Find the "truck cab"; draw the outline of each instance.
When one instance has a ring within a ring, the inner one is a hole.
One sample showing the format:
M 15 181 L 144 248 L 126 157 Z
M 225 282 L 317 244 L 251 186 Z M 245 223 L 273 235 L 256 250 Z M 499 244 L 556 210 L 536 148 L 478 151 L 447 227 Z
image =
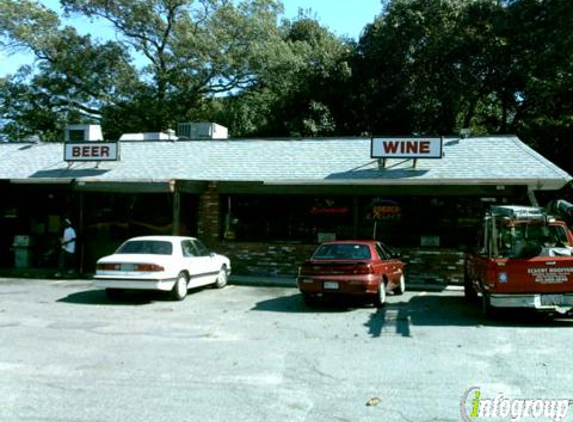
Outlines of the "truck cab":
M 464 291 L 467 299 L 474 300 L 481 296 L 482 306 L 485 313 L 490 313 L 497 308 L 527 308 L 568 314 L 573 308 L 573 236 L 565 222 L 550 215 L 543 208 L 526 206 L 508 205 L 506 206 L 491 206 L 484 216 L 477 247 L 466 256 L 464 272 Z

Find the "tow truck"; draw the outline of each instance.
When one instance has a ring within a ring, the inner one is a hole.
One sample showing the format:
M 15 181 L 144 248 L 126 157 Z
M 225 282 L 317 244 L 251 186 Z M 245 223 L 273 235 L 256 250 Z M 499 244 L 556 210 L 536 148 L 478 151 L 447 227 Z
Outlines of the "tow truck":
M 573 215 L 573 206 L 565 201 L 558 202 L 548 209 L 534 206 L 506 205 L 492 205 L 484 216 L 477 247 L 466 255 L 464 270 L 464 294 L 468 300 L 477 302 L 480 297 L 484 314 L 493 315 L 498 308 L 526 308 L 561 314 L 571 314 L 573 307 L 573 236 L 565 221 L 557 215 Z

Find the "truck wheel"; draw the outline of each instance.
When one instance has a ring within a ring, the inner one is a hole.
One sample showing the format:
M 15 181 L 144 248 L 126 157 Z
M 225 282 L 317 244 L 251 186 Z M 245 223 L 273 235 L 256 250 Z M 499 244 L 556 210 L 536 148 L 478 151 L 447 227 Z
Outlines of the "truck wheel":
M 491 301 L 488 293 L 483 291 L 482 296 L 482 314 L 487 317 L 494 317 L 496 314 L 496 308 L 491 305 Z
M 478 297 L 476 292 L 470 280 L 469 281 L 469 277 L 465 276 L 464 279 L 464 295 L 465 299 L 469 302 L 475 303 L 476 302 Z

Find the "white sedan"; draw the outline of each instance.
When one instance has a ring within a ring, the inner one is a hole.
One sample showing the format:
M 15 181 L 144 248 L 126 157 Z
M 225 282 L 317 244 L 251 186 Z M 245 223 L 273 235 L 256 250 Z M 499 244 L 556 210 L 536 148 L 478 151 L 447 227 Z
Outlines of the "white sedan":
M 189 288 L 212 285 L 220 289 L 226 285 L 231 271 L 231 263 L 227 257 L 209 251 L 197 238 L 176 236 L 144 236 L 129 239 L 118 248 L 114 254 L 99 259 L 96 265 L 95 286 L 105 288 L 109 298 L 115 298 L 124 290 L 151 290 L 170 291 L 174 300 L 183 300 L 186 296 Z

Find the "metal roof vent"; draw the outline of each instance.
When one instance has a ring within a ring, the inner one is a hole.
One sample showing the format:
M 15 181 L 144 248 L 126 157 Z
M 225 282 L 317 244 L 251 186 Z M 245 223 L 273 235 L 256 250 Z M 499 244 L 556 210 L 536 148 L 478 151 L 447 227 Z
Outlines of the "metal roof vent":
M 175 136 L 175 132 L 172 130 L 168 130 L 165 132 L 154 132 L 132 133 L 126 133 L 122 134 L 119 140 L 122 141 L 157 141 L 170 140 L 174 141 L 177 140 L 177 136 Z
M 76 124 L 72 125 L 66 125 L 65 130 L 64 138 L 65 142 L 87 142 L 102 141 L 103 137 L 101 127 L 100 125 L 88 124 Z
M 205 139 L 228 139 L 228 129 L 225 127 L 215 123 L 201 122 L 190 122 L 188 123 L 181 123 L 178 125 L 177 134 L 180 139 L 207 140 Z

